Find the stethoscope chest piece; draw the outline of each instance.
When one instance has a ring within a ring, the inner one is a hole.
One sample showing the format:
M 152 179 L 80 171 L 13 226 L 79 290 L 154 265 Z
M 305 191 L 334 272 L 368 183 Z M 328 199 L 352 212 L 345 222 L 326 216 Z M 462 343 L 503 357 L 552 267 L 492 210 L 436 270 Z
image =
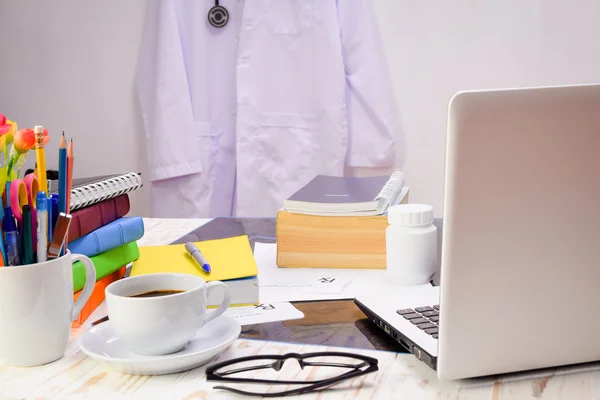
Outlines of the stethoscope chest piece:
M 226 8 L 222 6 L 220 6 L 218 0 L 215 1 L 215 6 L 210 9 L 208 15 L 208 20 L 211 25 L 215 27 L 220 28 L 226 25 L 229 19 L 229 14 Z

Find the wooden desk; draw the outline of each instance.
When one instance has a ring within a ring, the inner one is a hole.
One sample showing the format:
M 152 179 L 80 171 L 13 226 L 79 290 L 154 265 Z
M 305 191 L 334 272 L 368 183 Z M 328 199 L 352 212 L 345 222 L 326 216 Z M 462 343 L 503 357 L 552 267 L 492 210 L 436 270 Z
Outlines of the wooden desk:
M 597 364 L 541 371 L 535 374 L 446 382 L 438 381 L 434 371 L 409 354 L 395 352 L 401 350 L 370 324 L 348 300 L 316 303 L 294 303 L 307 317 L 301 320 L 244 327 L 242 337 L 219 356 L 218 360 L 255 354 L 340 350 L 339 346 L 344 346 L 346 350 L 368 355 L 379 359 L 379 371 L 336 386 L 326 392 L 329 399 L 495 399 L 534 398 L 553 399 L 557 398 L 576 399 L 598 398 L 600 394 L 600 369 Z M 135 376 L 118 373 L 84 355 L 78 348 L 77 337 L 90 327 L 88 323 L 107 314 L 103 304 L 82 328 L 74 329 L 64 358 L 50 364 L 32 368 L 16 368 L 0 364 L 0 399 L 82 399 L 87 398 L 110 399 L 215 399 L 246 398 L 212 389 L 215 383 L 205 381 L 204 366 L 181 374 L 161 376 Z M 143 245 L 168 243 L 206 222 L 206 220 L 168 220 L 146 219 L 146 235 L 138 242 Z M 302 395 L 301 399 L 315 399 L 324 397 L 324 392 Z M 283 368 L 282 378 L 290 378 L 296 370 Z M 275 390 L 253 385 L 252 390 Z M 322 345 L 301 344 L 306 341 L 317 342 Z

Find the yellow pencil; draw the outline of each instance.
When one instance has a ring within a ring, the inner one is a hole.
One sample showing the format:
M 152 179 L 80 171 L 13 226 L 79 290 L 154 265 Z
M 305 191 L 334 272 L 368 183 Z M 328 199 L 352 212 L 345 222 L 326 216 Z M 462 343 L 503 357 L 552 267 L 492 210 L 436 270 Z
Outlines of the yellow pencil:
M 35 140 L 36 155 L 37 171 L 37 175 L 39 183 L 39 190 L 47 194 L 48 196 L 47 183 L 46 166 L 44 144 L 43 129 L 42 126 L 34 126 Z

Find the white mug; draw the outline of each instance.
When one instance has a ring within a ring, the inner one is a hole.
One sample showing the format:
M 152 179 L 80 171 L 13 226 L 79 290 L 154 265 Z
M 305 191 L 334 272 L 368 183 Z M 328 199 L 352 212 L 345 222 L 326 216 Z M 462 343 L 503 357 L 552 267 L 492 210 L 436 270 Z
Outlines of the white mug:
M 109 320 L 117 335 L 129 348 L 138 354 L 156 356 L 174 353 L 183 349 L 186 345 L 205 324 L 224 313 L 230 304 L 231 296 L 229 287 L 220 281 L 207 282 L 201 278 L 192 274 L 160 273 L 129 277 L 112 283 L 105 289 Z M 207 315 L 206 308 L 208 294 L 216 288 L 221 288 L 224 292 L 223 301 L 218 308 Z M 178 293 L 154 297 L 131 297 L 137 295 L 155 291 L 181 291 Z
M 79 314 L 92 293 L 96 279 L 96 271 L 91 260 L 85 256 L 77 254 L 72 255 L 68 250 L 65 255 L 49 261 L 19 266 L 0 267 L 0 361 L 13 366 L 27 367 L 46 364 L 63 357 L 67 346 L 72 322 Z M 85 285 L 79 298 L 74 303 L 73 265 L 77 261 L 81 261 L 85 268 L 86 276 Z

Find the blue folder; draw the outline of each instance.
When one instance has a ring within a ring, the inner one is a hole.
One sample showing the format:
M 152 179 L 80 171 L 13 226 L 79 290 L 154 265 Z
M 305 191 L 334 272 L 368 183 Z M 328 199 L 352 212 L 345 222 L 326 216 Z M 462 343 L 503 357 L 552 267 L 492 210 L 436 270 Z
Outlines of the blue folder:
M 143 219 L 140 217 L 122 217 L 73 241 L 68 243 L 68 249 L 74 254 L 81 254 L 90 257 L 100 254 L 112 249 L 140 239 L 144 233 Z

